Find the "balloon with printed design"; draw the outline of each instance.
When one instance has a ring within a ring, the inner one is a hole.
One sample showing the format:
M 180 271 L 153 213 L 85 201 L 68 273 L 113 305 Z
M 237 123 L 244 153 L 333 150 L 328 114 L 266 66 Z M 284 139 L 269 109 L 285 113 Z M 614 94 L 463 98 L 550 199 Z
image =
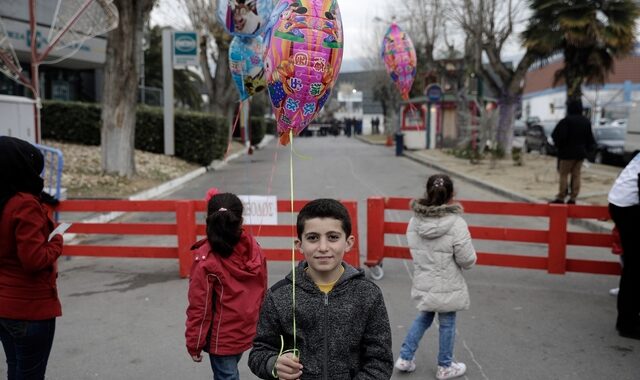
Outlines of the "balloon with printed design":
M 384 37 L 382 47 L 382 57 L 384 61 L 387 72 L 395 84 L 404 100 L 408 100 L 411 88 L 416 75 L 417 65 L 417 60 L 414 46 L 409 36 L 394 22 L 389 28 Z
M 263 33 L 266 28 L 273 9 L 273 0 L 218 0 L 217 15 L 218 19 L 227 32 L 235 36 L 250 37 L 258 36 Z
M 233 38 L 229 48 L 229 65 L 232 78 L 240 95 L 240 100 L 245 100 L 266 88 L 265 72 L 262 58 L 264 54 L 263 40 L 260 36 L 253 38 L 239 37 L 237 36 Z
M 329 98 L 342 62 L 343 44 L 342 24 L 337 0 L 280 0 L 274 10 L 270 28 L 266 32 L 268 39 L 265 58 L 265 68 L 270 98 L 276 118 L 281 145 L 289 144 L 289 132 L 293 131 L 296 135 L 307 127 Z

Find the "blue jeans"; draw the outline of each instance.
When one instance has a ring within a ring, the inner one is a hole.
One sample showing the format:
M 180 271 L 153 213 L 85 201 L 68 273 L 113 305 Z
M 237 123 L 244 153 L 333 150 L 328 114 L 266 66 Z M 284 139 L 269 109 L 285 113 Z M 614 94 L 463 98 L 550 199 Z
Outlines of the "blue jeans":
M 439 325 L 439 343 L 438 366 L 448 367 L 452 364 L 456 327 L 456 312 L 449 312 L 445 313 L 438 313 Z M 405 338 L 400 351 L 400 357 L 405 360 L 410 360 L 414 359 L 415 353 L 418 347 L 419 343 L 425 332 L 431 326 L 436 312 L 431 312 L 421 311 L 418 315 L 411 326 Z
M 5 352 L 7 363 L 7 380 L 39 380 L 44 379 L 49 355 L 52 347 L 55 330 L 55 318 L 47 320 L 37 321 L 27 321 L 6 319 L 0 318 L 0 338 Z
M 211 365 L 213 372 L 213 380 L 239 380 L 238 362 L 240 361 L 242 354 L 225 356 L 221 356 L 217 355 L 209 354 L 210 358 Z

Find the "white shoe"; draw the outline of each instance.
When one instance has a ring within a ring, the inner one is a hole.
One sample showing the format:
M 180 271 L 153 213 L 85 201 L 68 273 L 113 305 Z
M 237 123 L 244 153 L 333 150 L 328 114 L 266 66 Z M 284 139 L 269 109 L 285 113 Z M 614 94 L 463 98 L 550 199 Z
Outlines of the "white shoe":
M 619 292 L 619 288 L 613 288 L 609 290 L 609 294 L 612 296 L 617 296 Z
M 406 372 L 411 372 L 415 371 L 416 367 L 415 360 L 405 360 L 401 358 L 398 358 L 395 364 L 395 368 L 396 368 L 401 371 Z
M 439 380 L 449 379 L 461 376 L 466 373 L 466 366 L 464 363 L 460 363 L 452 362 L 450 367 L 445 367 L 439 366 L 435 377 Z

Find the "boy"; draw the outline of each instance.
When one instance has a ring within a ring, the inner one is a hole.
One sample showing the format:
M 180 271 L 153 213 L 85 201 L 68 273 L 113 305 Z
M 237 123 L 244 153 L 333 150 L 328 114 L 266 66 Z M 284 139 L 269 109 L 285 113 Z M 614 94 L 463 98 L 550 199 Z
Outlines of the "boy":
M 332 380 L 363 379 L 379 380 L 390 379 L 393 369 L 393 356 L 391 348 L 391 331 L 382 293 L 377 286 L 365 278 L 364 272 L 342 261 L 345 253 L 352 248 L 355 238 L 351 234 L 351 221 L 346 208 L 338 201 L 331 199 L 317 199 L 306 204 L 298 214 L 296 247 L 304 256 L 304 261 L 300 262 L 295 271 L 295 322 L 294 326 L 292 299 L 292 273 L 269 289 L 261 310 L 254 346 L 249 355 L 249 366 L 253 373 L 263 379 L 328 379 Z M 295 325 L 295 341 L 293 331 Z

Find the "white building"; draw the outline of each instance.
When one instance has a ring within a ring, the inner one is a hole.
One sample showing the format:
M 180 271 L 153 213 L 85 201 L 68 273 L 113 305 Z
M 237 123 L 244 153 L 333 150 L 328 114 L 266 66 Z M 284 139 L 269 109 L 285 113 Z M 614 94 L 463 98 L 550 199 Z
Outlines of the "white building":
M 583 86 L 583 105 L 585 109 L 594 110 L 596 112 L 590 112 L 593 125 L 597 125 L 606 120 L 611 120 L 627 117 L 629 110 L 635 103 L 640 103 L 640 45 L 637 45 L 633 55 L 614 61 L 614 73 L 609 74 L 607 81 L 604 85 L 589 85 Z M 532 69 L 527 73 L 523 99 L 523 118 L 537 116 L 543 121 L 557 121 L 565 117 L 566 87 L 561 83 L 556 86 L 552 85 L 555 72 L 562 67 L 564 61 L 560 58 L 542 66 Z
M 82 45 L 52 51 L 44 62 L 53 62 L 70 54 L 74 55 L 55 63 L 41 65 L 39 75 L 41 98 L 48 99 L 90 101 L 99 101 L 102 91 L 103 66 L 106 58 L 106 38 L 102 36 L 87 40 Z M 23 69 L 23 74 L 30 79 L 31 49 L 31 35 L 29 23 L 29 1 L 0 0 L 0 18 L 8 38 L 8 42 L 12 45 Z M 47 45 L 53 19 L 56 12 L 57 0 L 37 0 L 36 5 L 37 32 L 36 36 L 39 52 Z M 32 97 L 29 91 L 23 86 L 0 74 L 0 94 Z

